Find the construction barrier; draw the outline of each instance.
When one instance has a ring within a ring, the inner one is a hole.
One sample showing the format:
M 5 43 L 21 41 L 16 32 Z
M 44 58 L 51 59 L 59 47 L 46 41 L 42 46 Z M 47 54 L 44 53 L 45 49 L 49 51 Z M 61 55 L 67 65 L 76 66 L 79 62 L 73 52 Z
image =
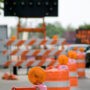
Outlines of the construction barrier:
M 13 74 L 18 75 L 19 73 L 18 73 L 18 70 L 20 70 L 22 68 L 22 69 L 25 69 L 26 68 L 26 73 L 30 67 L 40 66 L 40 67 L 46 68 L 47 67 L 53 66 L 58 61 L 52 58 L 47 58 L 42 60 L 35 60 L 33 59 L 32 61 L 31 59 L 25 60 L 24 61 L 21 60 L 17 62 L 13 61 L 9 64 L 8 65 L 10 65 L 7 67 L 12 66 L 12 69 L 13 69 Z M 20 68 L 20 69 L 19 69 Z M 23 73 L 24 73 L 24 72 Z
M 3 64 L 3 67 L 7 68 L 8 67 L 9 67 L 12 62 L 11 60 L 7 61 Z
M 47 67 L 48 66 L 52 66 L 56 64 L 54 63 L 58 64 L 56 62 L 57 60 L 50 58 L 45 58 L 47 59 L 37 60 L 33 59 L 35 60 L 31 59 L 33 60 L 29 59 L 25 60 L 19 60 L 15 61 L 11 60 L 5 62 L 3 66 L 6 67 L 12 66 L 21 67 L 27 67 L 25 68 L 30 67 L 39 66 L 43 66 Z
M 46 78 L 45 85 L 47 86 L 48 90 L 70 90 L 70 86 L 69 83 L 70 85 L 69 80 L 69 71 L 67 66 L 66 65 L 62 65 L 57 68 L 59 69 L 54 68 L 50 69 L 46 69 Z
M 69 71 L 70 83 L 70 90 L 77 90 L 78 84 L 78 79 L 77 66 L 76 60 L 72 59 L 69 59 L 68 65 Z
M 10 58 L 11 60 L 9 60 L 2 65 L 5 67 L 14 66 L 18 67 L 23 66 L 21 67 L 25 66 L 23 67 L 41 66 L 45 66 L 45 67 L 54 65 L 55 61 L 53 59 L 52 63 L 51 61 L 46 62 L 46 60 L 38 61 L 27 61 L 26 59 L 23 61 L 18 60 L 20 59 L 18 57 L 17 60 L 18 62 L 13 61 L 12 56 L 21 57 L 21 60 L 22 60 L 22 57 L 34 56 L 35 57 L 41 56 L 44 57 L 44 56 L 48 57 L 48 56 L 50 57 L 55 56 L 53 57 L 60 55 L 61 51 L 62 50 L 58 50 L 54 48 L 55 49 L 35 49 L 37 48 L 33 49 L 28 48 L 32 46 L 48 45 L 60 45 L 66 40 L 62 39 L 64 40 L 55 40 L 51 39 L 47 40 L 43 39 L 37 39 L 23 40 L 15 40 L 9 39 L 11 40 L 5 40 L 5 44 L 9 47 L 11 47 L 10 50 L 5 50 L 4 49 L 3 54 L 7 56 L 11 56 L 11 58 Z M 23 46 L 26 48 L 24 49 L 20 48 Z
M 11 45 L 15 46 L 19 46 L 18 47 L 23 45 L 28 46 L 33 46 L 31 45 L 35 46 L 46 45 L 60 45 L 64 43 L 65 41 L 65 39 L 60 40 L 48 39 L 50 40 L 41 39 L 37 39 L 23 40 L 13 40 L 9 39 L 11 40 L 6 40 L 5 43 L 7 46 L 11 46 Z
M 85 54 L 83 53 L 78 53 L 77 65 L 78 69 L 78 77 L 83 78 L 85 77 Z
M 41 45 L 48 47 L 46 46 L 49 45 L 57 45 L 57 46 L 62 44 L 65 40 L 66 39 L 60 40 L 55 40 L 51 39 L 47 40 L 43 39 L 38 39 L 22 40 L 15 40 L 9 39 L 11 40 L 5 40 L 5 43 L 8 48 L 9 46 L 9 50 L 5 50 L 3 51 L 3 55 L 10 56 L 10 60 L 6 62 L 5 62 L 3 66 L 6 67 L 10 67 L 10 69 L 12 65 L 13 70 L 13 74 L 17 75 L 18 74 L 18 70 L 17 72 L 18 68 L 20 71 L 19 66 L 20 68 L 22 67 L 26 68 L 28 72 L 29 67 L 39 66 L 45 68 L 49 66 L 53 66 L 54 65 L 56 66 L 57 64 L 55 60 L 47 60 L 46 57 L 52 57 L 50 58 L 54 57 L 58 57 L 56 56 L 60 55 L 61 52 L 62 51 L 55 48 L 51 49 L 46 48 L 48 49 L 43 48 L 42 50 L 41 47 L 38 48 L 37 46 L 42 46 Z M 35 57 L 35 58 L 40 56 L 41 57 L 41 61 L 40 59 L 38 60 L 27 60 L 28 58 L 26 57 L 31 57 L 31 56 Z M 11 57 L 15 56 L 17 57 L 17 61 L 13 61 L 13 58 Z M 35 48 L 33 48 L 33 46 L 35 46 L 37 47 Z M 22 59 L 24 56 L 25 58 L 22 60 Z M 45 60 L 44 58 L 45 56 Z M 23 47 L 25 48 L 22 48 Z
M 17 49 L 19 50 L 15 49 L 16 50 L 8 50 L 6 51 L 6 50 L 2 52 L 4 52 L 7 51 L 5 52 L 7 53 L 2 53 L 7 56 L 7 55 L 14 56 L 47 56 L 45 55 L 50 56 L 58 56 L 61 52 L 61 50 L 53 49 L 54 50 L 50 49 L 44 50 L 43 49 L 39 50 L 38 49 L 34 50 L 25 50 Z
M 43 56 L 47 57 L 50 56 L 48 57 L 57 56 L 61 53 L 61 50 L 55 50 L 57 49 L 51 50 L 53 49 L 43 50 L 44 49 L 38 50 L 23 50 L 17 49 L 19 50 L 16 49 L 14 50 L 9 51 L 11 50 L 9 50 L 5 53 L 3 54 L 6 55 L 15 56 L 20 57 L 25 56 L 26 57 L 30 56 L 28 57 L 32 56 L 35 57 L 40 56 L 45 57 Z M 40 58 L 42 59 L 40 60 L 31 61 L 24 59 L 26 60 L 19 60 L 19 59 L 18 57 L 17 62 L 12 60 L 10 60 L 6 62 L 5 62 L 3 66 L 5 67 L 9 67 L 10 65 L 20 67 L 20 66 L 24 67 L 28 67 L 32 66 L 30 67 L 37 66 L 42 66 L 46 67 L 49 66 L 54 65 L 55 61 L 56 60 L 51 61 L 53 60 L 48 60 Z

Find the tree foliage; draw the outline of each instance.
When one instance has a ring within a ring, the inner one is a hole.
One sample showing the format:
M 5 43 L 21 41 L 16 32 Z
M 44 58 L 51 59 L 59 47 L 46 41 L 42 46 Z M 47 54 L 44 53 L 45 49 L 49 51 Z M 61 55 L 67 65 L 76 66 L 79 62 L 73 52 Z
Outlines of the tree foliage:
M 48 37 L 52 38 L 54 34 L 55 35 L 58 35 L 60 38 L 62 35 L 62 34 L 65 30 L 62 25 L 58 22 L 53 23 L 55 24 L 47 23 L 46 26 L 46 33 Z M 39 24 L 38 27 L 41 27 L 42 25 L 43 24 Z
M 81 29 L 85 30 L 90 29 L 90 24 L 83 24 L 85 25 L 81 25 L 80 24 L 79 29 Z
M 4 2 L 4 0 L 0 0 L 0 2 Z
M 47 23 L 46 26 L 46 35 L 51 38 L 54 36 L 52 35 L 58 35 L 60 38 L 65 31 L 66 31 L 64 27 L 58 22 L 53 23 L 55 24 Z M 43 34 L 41 33 L 31 33 L 33 34 L 29 34 L 29 38 L 32 36 L 38 37 L 38 35 L 41 39 L 43 36 Z M 11 27 L 11 36 L 16 34 L 16 28 L 15 27 Z M 1 4 L 2 2 L 3 4 L 4 0 L 0 0 L 0 10 L 3 10 L 3 6 Z M 26 21 L 25 23 L 21 26 L 26 26 Z M 43 24 L 39 24 L 38 27 L 39 27 Z M 70 30 L 70 28 L 68 28 L 66 29 Z M 19 37 L 22 37 L 22 33 L 21 36 Z M 22 21 L 21 20 L 21 22 L 22 22 Z

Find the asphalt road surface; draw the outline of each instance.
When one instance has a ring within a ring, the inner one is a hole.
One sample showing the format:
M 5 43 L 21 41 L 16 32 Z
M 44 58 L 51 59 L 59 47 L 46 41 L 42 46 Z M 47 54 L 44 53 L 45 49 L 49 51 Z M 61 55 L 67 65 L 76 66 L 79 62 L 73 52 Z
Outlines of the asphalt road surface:
M 32 85 L 28 80 L 27 76 L 25 75 L 18 75 L 19 80 L 12 81 L 10 80 L 2 80 L 2 78 L 1 78 L 3 74 L 3 73 L 8 72 L 10 71 L 6 69 L 0 69 L 0 90 L 11 90 L 11 88 L 15 86 L 16 87 L 30 87 Z M 90 70 L 85 70 L 88 72 L 87 78 L 81 79 L 79 79 L 79 84 L 77 89 L 75 90 L 90 90 L 90 78 L 88 76 L 90 75 L 90 71 L 89 73 Z

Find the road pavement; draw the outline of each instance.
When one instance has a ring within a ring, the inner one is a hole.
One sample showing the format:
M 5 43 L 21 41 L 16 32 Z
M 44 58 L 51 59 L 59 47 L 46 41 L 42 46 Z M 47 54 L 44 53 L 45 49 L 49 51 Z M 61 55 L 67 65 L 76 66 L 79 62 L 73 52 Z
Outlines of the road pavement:
M 0 69 L 0 90 L 11 90 L 12 87 L 24 87 L 22 86 L 27 87 L 33 86 L 32 85 L 28 80 L 27 75 L 18 75 L 19 80 L 12 81 L 10 80 L 2 80 L 1 76 L 2 78 L 2 76 L 5 72 L 9 72 L 9 70 L 7 69 Z M 87 77 L 83 79 L 79 79 L 79 84 L 77 89 L 75 90 L 90 90 L 90 70 L 88 70 L 90 69 L 86 70 L 87 76 L 86 74 Z

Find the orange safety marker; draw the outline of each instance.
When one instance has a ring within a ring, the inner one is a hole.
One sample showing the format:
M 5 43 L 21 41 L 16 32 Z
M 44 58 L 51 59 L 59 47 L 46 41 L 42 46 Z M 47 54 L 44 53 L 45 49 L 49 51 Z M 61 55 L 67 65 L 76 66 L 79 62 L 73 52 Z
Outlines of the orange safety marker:
M 34 88 L 36 88 L 36 90 L 47 90 L 47 86 L 43 84 L 44 80 L 45 82 L 46 76 L 45 70 L 40 67 L 35 67 L 31 68 L 28 72 L 28 78 L 31 83 L 32 83 Z
M 51 38 L 54 40 L 58 40 L 58 35 L 55 35 Z

